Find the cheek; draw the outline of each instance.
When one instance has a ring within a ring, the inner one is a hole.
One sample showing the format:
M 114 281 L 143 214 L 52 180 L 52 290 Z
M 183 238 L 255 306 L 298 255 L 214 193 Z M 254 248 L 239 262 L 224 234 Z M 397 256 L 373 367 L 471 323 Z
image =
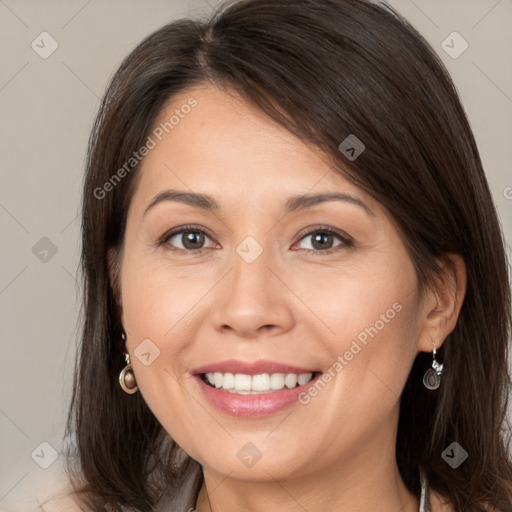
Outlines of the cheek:
M 415 270 L 406 256 L 396 257 L 380 261 L 375 259 L 369 265 L 347 268 L 340 272 L 332 272 L 328 278 L 312 286 L 304 284 L 300 292 L 305 301 L 316 314 L 315 322 L 318 326 L 317 337 L 324 340 L 332 373 L 336 375 L 335 385 L 355 414 L 374 403 L 377 410 L 388 408 L 398 400 L 417 352 L 419 298 Z
M 133 355 L 132 364 L 140 390 L 149 407 L 154 411 L 174 409 L 187 408 L 182 402 L 183 394 L 180 390 L 185 375 L 193 358 L 193 342 L 197 325 L 198 300 L 208 291 L 204 279 L 181 278 L 165 264 L 157 263 L 137 254 L 127 257 L 123 264 L 122 281 L 123 320 L 127 336 L 127 348 Z M 137 359 L 137 354 L 150 352 L 150 365 L 146 365 L 144 359 Z M 173 413 L 169 417 L 177 417 Z
M 208 289 L 204 280 L 199 277 L 193 278 L 189 275 L 181 277 L 166 263 L 156 263 L 148 258 L 139 258 L 134 254 L 132 258 L 127 258 L 123 265 L 122 284 L 123 322 L 128 332 L 137 338 L 144 337 L 153 337 L 157 340 L 173 340 L 173 331 L 180 332 L 180 340 L 190 321 L 190 312 L 200 297 L 205 295 Z M 168 348 L 173 349 L 173 344 Z
M 177 278 L 170 269 L 157 265 L 135 255 L 126 259 L 123 264 L 122 282 L 123 322 L 127 335 L 127 349 L 133 354 L 132 363 L 140 393 L 148 406 L 163 425 L 167 432 L 174 438 L 186 441 L 188 428 L 196 421 L 189 402 L 191 397 L 183 390 L 189 385 L 185 382 L 185 374 L 188 368 L 185 363 L 191 360 L 193 353 L 193 331 L 197 329 L 197 322 L 194 316 L 194 305 L 206 291 L 204 282 Z M 144 358 L 138 359 L 137 353 L 149 353 L 150 365 L 145 365 Z
M 404 339 L 403 334 L 413 328 L 417 305 L 417 283 L 414 270 L 408 260 L 391 261 L 374 259 L 370 262 L 333 269 L 320 273 L 316 273 L 307 279 L 302 276 L 291 273 L 288 277 L 288 281 L 304 306 L 304 312 L 310 320 L 309 325 L 323 330 L 322 338 L 329 341 L 330 348 L 337 350 L 348 349 L 345 344 L 355 338 L 363 344 L 377 338 L 396 337 L 397 346 Z

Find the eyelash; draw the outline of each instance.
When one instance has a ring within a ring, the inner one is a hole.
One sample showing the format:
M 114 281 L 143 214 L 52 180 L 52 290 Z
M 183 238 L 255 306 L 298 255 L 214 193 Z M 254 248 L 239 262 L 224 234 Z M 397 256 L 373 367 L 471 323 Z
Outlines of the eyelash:
M 326 227 L 319 226 L 301 236 L 299 242 L 305 238 L 314 234 L 319 233 L 331 235 L 339 239 L 342 243 L 332 248 L 324 250 L 308 249 L 302 249 L 309 253 L 331 254 L 341 249 L 353 247 L 354 243 L 352 239 L 342 232 Z M 167 233 L 161 237 L 157 244 L 158 248 L 164 246 L 173 236 L 186 232 L 192 232 L 201 233 L 212 239 L 214 238 L 205 230 L 193 225 L 186 225 L 175 229 Z M 201 254 L 209 248 L 194 249 L 189 249 L 173 248 L 168 250 L 188 253 Z

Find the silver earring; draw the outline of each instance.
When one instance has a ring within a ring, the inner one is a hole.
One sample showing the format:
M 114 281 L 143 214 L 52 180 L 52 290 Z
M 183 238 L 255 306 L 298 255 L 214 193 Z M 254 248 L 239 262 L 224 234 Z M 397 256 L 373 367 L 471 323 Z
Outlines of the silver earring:
M 440 387 L 442 371 L 444 366 L 436 361 L 436 350 L 435 343 L 432 344 L 434 345 L 433 352 L 433 359 L 432 368 L 429 368 L 424 375 L 423 382 L 426 388 L 430 390 L 435 390 Z

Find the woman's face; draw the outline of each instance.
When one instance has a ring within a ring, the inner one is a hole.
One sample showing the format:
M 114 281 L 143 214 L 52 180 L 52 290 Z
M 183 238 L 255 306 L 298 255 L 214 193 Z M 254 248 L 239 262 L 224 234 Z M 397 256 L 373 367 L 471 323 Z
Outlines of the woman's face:
M 305 475 L 343 462 L 374 459 L 395 442 L 399 397 L 421 342 L 425 343 L 422 332 L 423 309 L 413 265 L 389 217 L 377 202 L 345 179 L 310 148 L 242 100 L 210 86 L 181 93 L 160 114 L 141 173 L 129 210 L 121 266 L 121 301 L 123 326 L 127 334 L 126 345 L 143 399 L 172 438 L 207 470 L 253 480 Z M 204 373 L 212 374 L 213 387 L 204 382 Z M 339 194 L 337 199 L 324 200 L 331 194 Z M 161 128 L 174 115 L 173 123 Z

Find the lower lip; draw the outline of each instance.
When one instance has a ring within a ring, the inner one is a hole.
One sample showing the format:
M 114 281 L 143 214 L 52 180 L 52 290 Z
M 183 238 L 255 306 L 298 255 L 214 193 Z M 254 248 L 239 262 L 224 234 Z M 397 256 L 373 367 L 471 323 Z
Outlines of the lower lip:
M 290 389 L 285 387 L 281 390 L 268 393 L 242 395 L 209 386 L 203 380 L 201 375 L 194 375 L 202 392 L 211 404 L 221 411 L 233 416 L 244 417 L 262 417 L 269 416 L 295 404 L 299 403 L 298 396 L 313 384 L 320 377 L 319 373 L 307 383 Z

